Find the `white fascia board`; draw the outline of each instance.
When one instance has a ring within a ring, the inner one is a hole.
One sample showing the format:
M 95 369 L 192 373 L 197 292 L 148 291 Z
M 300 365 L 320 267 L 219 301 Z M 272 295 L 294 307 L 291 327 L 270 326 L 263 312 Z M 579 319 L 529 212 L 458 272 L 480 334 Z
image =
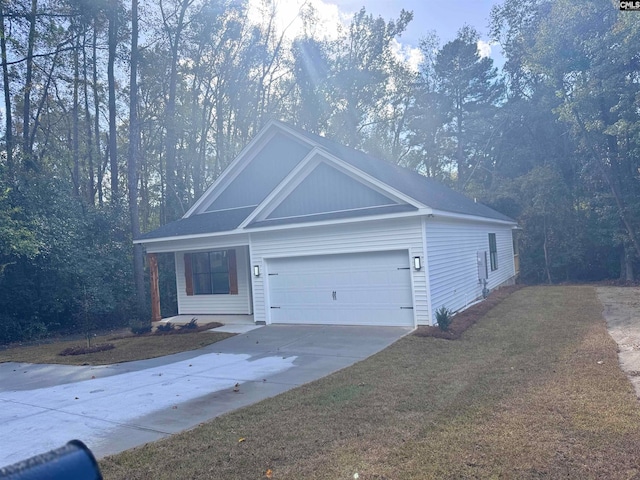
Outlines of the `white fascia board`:
M 272 127 L 278 127 L 278 123 L 270 119 L 267 123 L 257 134 L 241 151 L 236 157 L 224 170 L 214 182 L 200 197 L 194 204 L 185 214 L 182 218 L 187 218 L 195 213 L 199 213 L 202 209 L 206 209 L 239 174 L 250 160 L 257 152 L 259 146 L 265 143 L 273 136 Z M 212 196 L 213 191 L 219 189 L 218 195 Z
M 514 226 L 518 224 L 514 221 L 509 221 L 480 216 L 466 214 L 462 214 L 450 212 L 439 210 L 432 210 L 432 215 L 436 217 L 441 217 L 460 220 L 465 220 L 478 222 L 485 223 L 490 223 L 503 225 Z
M 133 243 L 137 244 L 148 245 L 147 249 L 150 253 L 152 248 L 154 248 L 153 252 L 160 253 L 160 250 L 156 250 L 152 245 L 160 242 L 177 243 L 186 240 L 206 238 L 212 238 L 235 235 L 243 235 L 261 232 L 303 228 L 319 226 L 327 226 L 341 224 L 371 221 L 424 216 L 431 216 L 433 211 L 429 208 L 424 208 L 410 212 L 394 213 L 339 219 L 298 223 L 251 228 L 250 230 L 244 229 L 237 229 L 230 231 L 189 235 L 151 239 L 135 240 Z M 170 248 L 162 251 L 173 251 Z M 240 245 L 245 243 L 239 242 Z
M 191 236 L 186 236 L 177 238 L 163 239 L 159 242 L 144 244 L 146 253 L 166 253 L 178 251 L 199 251 L 222 245 L 226 247 L 230 247 L 249 246 L 248 234 L 244 233 L 236 238 L 229 238 L 231 235 Z M 198 239 L 206 239 L 206 246 L 201 243 L 195 244 Z
M 269 226 L 252 228 L 250 229 L 250 233 L 282 230 L 322 226 L 338 225 L 342 224 L 381 220 L 390 220 L 400 218 L 418 217 L 420 216 L 431 215 L 432 210 L 427 208 L 409 212 L 383 214 L 359 217 L 355 217 L 321 221 L 310 221 L 310 222 Z M 248 232 L 246 228 L 243 232 Z
M 323 152 L 314 146 L 312 149 L 300 162 L 274 189 L 252 212 L 237 228 L 243 229 L 258 217 L 265 217 L 279 205 L 291 192 L 313 169 L 319 162 L 318 157 Z

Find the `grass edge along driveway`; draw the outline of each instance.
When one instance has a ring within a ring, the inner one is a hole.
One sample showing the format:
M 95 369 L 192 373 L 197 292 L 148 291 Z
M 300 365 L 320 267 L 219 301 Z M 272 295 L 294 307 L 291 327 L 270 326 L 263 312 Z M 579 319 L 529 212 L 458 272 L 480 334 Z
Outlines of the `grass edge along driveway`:
M 408 336 L 371 358 L 325 378 L 216 419 L 190 431 L 100 461 L 106 479 L 196 478 L 201 479 L 308 479 L 541 478 L 640 478 L 640 406 L 629 382 L 618 366 L 616 346 L 608 334 L 593 287 L 529 287 L 513 293 L 456 341 Z

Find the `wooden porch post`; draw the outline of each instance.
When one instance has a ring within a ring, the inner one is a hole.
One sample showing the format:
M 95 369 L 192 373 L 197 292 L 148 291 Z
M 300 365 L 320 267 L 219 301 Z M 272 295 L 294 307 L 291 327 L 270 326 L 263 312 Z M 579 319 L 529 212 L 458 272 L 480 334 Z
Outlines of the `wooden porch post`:
M 147 258 L 149 267 L 150 277 L 151 310 L 152 314 L 152 322 L 156 322 L 161 320 L 160 298 L 159 287 L 158 265 L 156 253 L 148 253 Z

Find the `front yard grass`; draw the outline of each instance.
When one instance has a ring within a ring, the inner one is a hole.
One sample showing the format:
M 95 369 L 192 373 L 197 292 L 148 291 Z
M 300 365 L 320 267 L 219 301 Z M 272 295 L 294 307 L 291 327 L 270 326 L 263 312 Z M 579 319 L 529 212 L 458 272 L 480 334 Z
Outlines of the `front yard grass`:
M 325 378 L 216 419 L 194 429 L 102 460 L 100 464 L 106 479 L 330 479 L 533 478 L 620 479 L 640 478 L 640 406 L 630 383 L 618 366 L 616 346 L 607 333 L 600 306 L 593 287 L 530 287 L 515 292 L 455 341 L 409 335 L 379 354 Z
M 86 340 L 75 340 L 61 341 L 39 345 L 23 346 L 15 346 L 0 351 L 0 363 L 5 362 L 80 365 L 103 365 L 152 358 L 201 348 L 234 335 L 229 333 L 201 331 L 166 335 L 134 335 L 130 334 L 120 335 L 109 334 L 92 338 L 92 345 L 109 343 L 115 345 L 113 349 L 92 353 L 60 356 L 60 353 L 67 349 L 86 346 Z

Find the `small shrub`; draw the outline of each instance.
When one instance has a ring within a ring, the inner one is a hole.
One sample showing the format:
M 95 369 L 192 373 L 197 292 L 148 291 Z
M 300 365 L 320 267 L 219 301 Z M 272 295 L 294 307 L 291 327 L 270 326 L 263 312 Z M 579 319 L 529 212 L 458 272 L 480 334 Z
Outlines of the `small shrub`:
M 191 319 L 191 321 L 181 326 L 180 327 L 181 330 L 194 330 L 198 328 L 197 317 L 196 319 L 195 317 Z
M 134 324 L 130 326 L 130 329 L 133 334 L 140 335 L 145 334 L 151 331 L 152 329 L 152 325 L 150 324 Z
M 98 344 L 91 347 L 81 346 L 70 347 L 60 352 L 59 356 L 79 355 L 99 352 L 114 349 L 116 346 L 110 343 L 104 344 Z
M 163 324 L 161 323 L 156 327 L 156 331 L 158 332 L 162 332 L 164 333 L 173 331 L 175 329 L 175 325 L 170 322 L 167 322 Z
M 436 318 L 439 328 L 443 331 L 447 331 L 451 325 L 452 317 L 452 312 L 448 310 L 444 305 L 436 311 Z

